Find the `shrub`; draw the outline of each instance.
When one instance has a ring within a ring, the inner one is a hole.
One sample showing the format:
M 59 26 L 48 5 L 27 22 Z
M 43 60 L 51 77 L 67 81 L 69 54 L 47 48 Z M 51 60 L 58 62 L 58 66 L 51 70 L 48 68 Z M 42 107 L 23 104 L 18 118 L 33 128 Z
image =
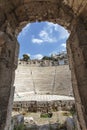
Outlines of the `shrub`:
M 15 126 L 14 130 L 25 130 L 25 128 L 24 124 L 19 124 L 21 125 Z
M 51 113 L 43 113 L 39 116 L 42 118 L 51 118 L 53 114 Z

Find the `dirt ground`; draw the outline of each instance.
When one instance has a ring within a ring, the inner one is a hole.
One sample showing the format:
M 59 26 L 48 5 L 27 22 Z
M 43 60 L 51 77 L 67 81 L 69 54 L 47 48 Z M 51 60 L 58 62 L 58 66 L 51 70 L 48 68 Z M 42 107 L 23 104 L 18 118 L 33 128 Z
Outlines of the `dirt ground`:
M 53 112 L 53 116 L 50 118 L 41 118 L 40 115 L 41 113 L 40 112 L 34 113 L 27 113 L 25 116 L 25 121 L 27 118 L 27 120 L 32 117 L 35 123 L 39 125 L 51 123 L 57 123 L 55 122 L 64 123 L 68 115 L 69 116 L 70 116 L 69 112 L 61 111 L 57 111 L 59 112 Z M 62 114 L 64 113 L 69 113 L 67 114 Z

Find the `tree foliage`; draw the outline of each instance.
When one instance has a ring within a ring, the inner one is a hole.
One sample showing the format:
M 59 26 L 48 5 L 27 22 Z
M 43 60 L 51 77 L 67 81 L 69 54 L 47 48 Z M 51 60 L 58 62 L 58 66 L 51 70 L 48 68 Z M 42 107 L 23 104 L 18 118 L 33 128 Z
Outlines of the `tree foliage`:
M 26 61 L 30 60 L 30 56 L 27 54 L 23 54 L 23 60 Z
M 56 58 L 52 57 L 45 56 L 41 59 L 43 60 L 47 60 L 58 61 Z

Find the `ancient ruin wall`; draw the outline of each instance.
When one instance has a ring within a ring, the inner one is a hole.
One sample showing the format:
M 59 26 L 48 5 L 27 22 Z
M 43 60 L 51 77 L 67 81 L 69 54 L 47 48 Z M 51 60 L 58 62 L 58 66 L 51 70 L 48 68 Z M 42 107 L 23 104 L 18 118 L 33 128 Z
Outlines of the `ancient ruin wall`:
M 75 106 L 75 102 L 72 98 L 72 100 L 65 100 L 67 101 L 63 100 L 55 101 L 56 100 L 52 101 L 15 101 L 14 103 L 13 110 L 15 111 L 19 111 L 24 110 L 30 112 L 45 112 L 49 111 L 47 112 L 54 111 L 63 110 L 64 111 L 68 111 L 73 107 Z

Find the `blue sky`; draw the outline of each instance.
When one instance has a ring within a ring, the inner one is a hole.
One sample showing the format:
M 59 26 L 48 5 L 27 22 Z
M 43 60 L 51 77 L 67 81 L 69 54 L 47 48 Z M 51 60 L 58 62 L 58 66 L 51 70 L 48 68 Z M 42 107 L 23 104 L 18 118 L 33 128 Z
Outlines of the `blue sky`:
M 31 23 L 26 25 L 19 34 L 17 40 L 18 38 L 18 41 L 20 45 L 20 49 L 19 58 L 22 58 L 22 55 L 25 54 L 29 54 L 32 60 L 33 59 L 40 59 L 44 56 L 50 56 L 51 54 L 55 54 L 60 52 L 66 50 L 66 41 L 69 36 L 69 33 L 61 26 L 57 24 L 54 24 L 50 22 L 38 22 L 34 23 Z

